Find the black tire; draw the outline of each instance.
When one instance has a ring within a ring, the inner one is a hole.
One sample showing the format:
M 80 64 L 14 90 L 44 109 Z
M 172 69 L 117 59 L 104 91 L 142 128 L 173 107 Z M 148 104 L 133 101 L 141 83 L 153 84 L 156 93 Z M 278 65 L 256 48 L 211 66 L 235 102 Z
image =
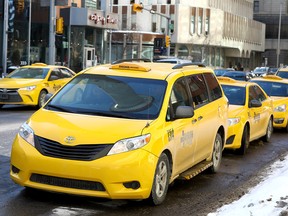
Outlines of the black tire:
M 285 131 L 288 132 L 288 121 L 287 124 L 285 128 Z M 0 108 L 1 108 L 1 107 L 0 106 Z
M 170 174 L 171 176 L 170 165 L 169 160 L 166 154 L 162 153 L 158 161 L 154 177 L 151 193 L 149 199 L 150 202 L 154 205 L 158 205 L 162 203 L 165 200 L 167 192 L 169 186 Z
M 5 104 L 0 104 L 0 110 L 4 105 Z
M 38 103 L 37 107 L 40 108 L 45 104 L 45 96 L 47 95 L 47 91 L 43 90 L 41 90 L 41 91 L 38 98 Z
M 223 145 L 223 141 L 221 136 L 218 132 L 216 135 L 216 137 L 214 143 L 213 151 L 212 156 L 212 161 L 213 165 L 207 169 L 211 173 L 216 173 L 220 168 L 222 157 Z
M 236 150 L 236 153 L 240 155 L 245 155 L 245 153 L 246 153 L 249 146 L 250 142 L 249 143 L 250 138 L 248 126 L 246 125 L 244 128 L 241 141 L 241 146 L 240 148 Z
M 270 141 L 272 133 L 273 133 L 273 122 L 272 118 L 270 118 L 266 129 L 266 134 L 262 137 L 263 141 L 268 142 Z

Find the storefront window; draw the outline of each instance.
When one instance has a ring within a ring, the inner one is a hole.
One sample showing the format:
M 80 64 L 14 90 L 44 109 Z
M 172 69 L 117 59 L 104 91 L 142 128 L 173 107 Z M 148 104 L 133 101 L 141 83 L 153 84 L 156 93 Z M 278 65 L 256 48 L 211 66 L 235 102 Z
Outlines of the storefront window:
M 74 27 L 74 25 L 71 29 L 71 33 L 70 48 L 71 51 L 70 56 L 70 67 L 76 72 L 78 72 L 82 70 L 83 68 L 83 55 L 82 55 L 84 48 L 84 28 L 82 27 Z

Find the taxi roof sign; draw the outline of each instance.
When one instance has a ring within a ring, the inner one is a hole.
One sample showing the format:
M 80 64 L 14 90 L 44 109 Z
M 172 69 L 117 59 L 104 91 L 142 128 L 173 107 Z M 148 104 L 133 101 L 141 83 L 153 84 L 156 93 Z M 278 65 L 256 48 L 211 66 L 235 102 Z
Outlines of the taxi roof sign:
M 278 80 L 282 80 L 284 79 L 276 75 L 267 75 L 262 77 L 265 79 L 271 79 Z
M 238 82 L 234 79 L 229 77 L 220 76 L 216 78 L 220 81 L 224 81 L 234 83 Z
M 111 65 L 110 69 L 116 69 L 125 70 L 129 70 L 140 71 L 147 72 L 151 70 L 151 68 L 145 67 L 141 65 L 134 63 L 126 62 L 121 63 L 112 65 Z
M 39 62 L 38 63 L 34 63 L 30 66 L 47 66 L 47 64 Z

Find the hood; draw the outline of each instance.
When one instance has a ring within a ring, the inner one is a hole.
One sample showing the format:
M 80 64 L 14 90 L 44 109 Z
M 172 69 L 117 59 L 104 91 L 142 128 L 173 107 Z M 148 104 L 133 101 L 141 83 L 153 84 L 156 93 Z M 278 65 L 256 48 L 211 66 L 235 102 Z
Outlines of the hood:
M 4 79 L 0 79 L 0 88 L 19 88 L 33 85 L 37 85 L 39 83 L 43 81 L 43 79 L 23 79 L 7 78 L 2 78 Z
M 275 107 L 279 105 L 286 104 L 287 104 L 287 100 L 288 98 L 286 97 L 281 97 L 271 96 L 272 101 L 273 103 L 273 107 Z
M 28 123 L 34 131 L 35 135 L 58 142 L 64 145 L 67 145 L 64 141 L 66 137 L 71 136 L 75 139 L 70 145 L 87 144 L 113 144 L 117 141 L 123 139 L 141 135 L 141 132 L 147 123 L 147 120 L 140 120 L 105 117 L 88 115 L 67 113 L 58 112 L 40 109 L 29 119 Z
M 229 118 L 233 118 L 237 116 L 239 116 L 240 113 L 244 110 L 244 106 L 238 105 L 230 105 L 232 104 L 229 105 L 228 116 Z

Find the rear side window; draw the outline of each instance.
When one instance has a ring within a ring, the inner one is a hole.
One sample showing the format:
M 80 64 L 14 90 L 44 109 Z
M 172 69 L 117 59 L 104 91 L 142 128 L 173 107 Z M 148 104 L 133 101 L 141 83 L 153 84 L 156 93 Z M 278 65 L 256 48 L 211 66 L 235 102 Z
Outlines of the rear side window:
M 202 74 L 195 74 L 197 75 L 192 75 L 187 77 L 188 84 L 192 95 L 194 107 L 196 108 L 202 106 L 207 103 L 209 102 L 208 93 L 204 78 Z
M 217 99 L 222 97 L 222 93 L 221 88 L 215 76 L 211 73 L 204 73 L 204 76 L 207 83 L 210 96 L 212 101 L 217 100 Z
M 249 102 L 254 99 L 259 101 L 261 102 L 267 99 L 266 98 L 266 97 L 262 91 L 258 86 L 252 86 L 250 87 L 249 88 Z

